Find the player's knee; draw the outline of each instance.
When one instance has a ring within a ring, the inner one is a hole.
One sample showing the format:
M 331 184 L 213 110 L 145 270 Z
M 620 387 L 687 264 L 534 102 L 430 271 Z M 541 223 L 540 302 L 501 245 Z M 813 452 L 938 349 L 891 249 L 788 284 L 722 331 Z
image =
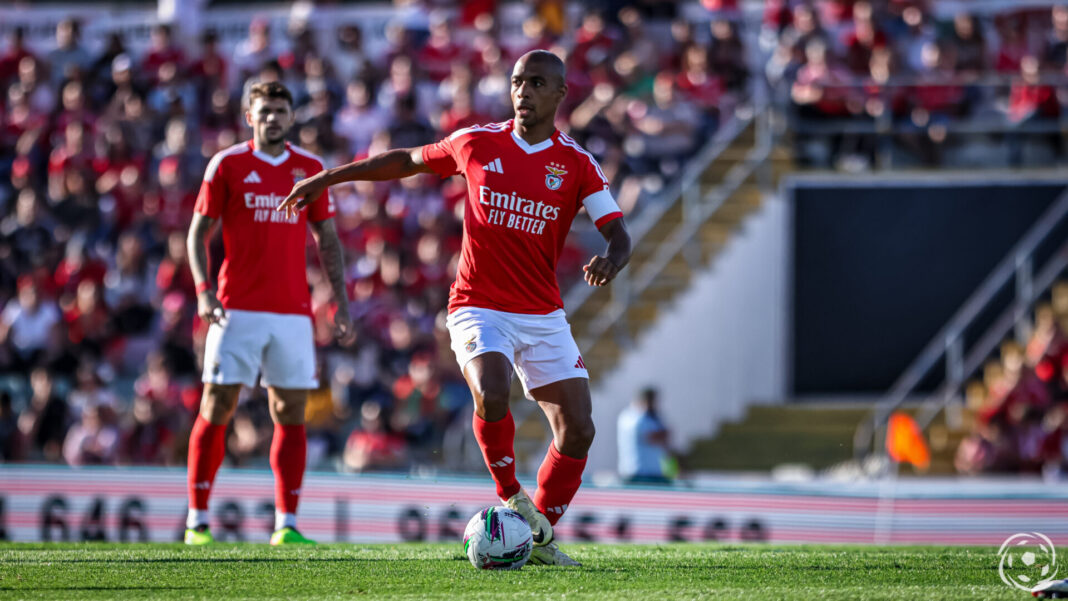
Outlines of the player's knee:
M 508 414 L 510 392 L 507 388 L 496 386 L 481 386 L 476 397 L 476 410 L 481 418 L 487 421 L 497 421 L 504 418 Z
M 230 420 L 236 408 L 238 398 L 239 386 L 235 385 L 222 385 L 207 383 L 205 387 L 200 414 L 212 424 L 225 424 Z
M 576 420 L 566 424 L 561 434 L 562 451 L 567 455 L 576 457 L 584 456 L 592 444 L 596 433 L 596 428 L 591 418 L 585 418 L 584 419 Z
M 306 403 L 304 399 L 284 398 L 280 397 L 272 400 L 271 412 L 277 419 L 278 423 L 289 424 L 296 424 L 303 423 L 304 419 Z

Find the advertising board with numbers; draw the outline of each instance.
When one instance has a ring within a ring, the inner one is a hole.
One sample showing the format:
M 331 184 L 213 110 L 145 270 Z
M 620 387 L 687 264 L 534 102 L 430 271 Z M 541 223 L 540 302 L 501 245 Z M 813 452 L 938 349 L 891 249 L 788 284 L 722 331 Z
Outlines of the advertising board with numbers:
M 1041 531 L 1057 542 L 1068 541 L 1068 485 L 1037 482 L 978 480 L 838 483 L 829 480 L 789 483 L 724 477 L 689 487 L 582 487 L 558 529 L 562 540 L 647 543 L 712 540 L 733 541 L 996 545 L 1015 532 Z M 0 538 L 18 541 L 180 541 L 186 510 L 186 483 L 184 470 L 157 468 L 82 468 L 0 465 Z M 323 542 L 459 541 L 466 520 L 483 506 L 498 504 L 489 478 L 414 478 L 392 475 L 352 475 L 312 473 L 305 480 L 299 518 L 302 532 Z M 273 479 L 270 471 L 222 470 L 212 497 L 212 526 L 217 540 L 266 542 L 273 527 Z

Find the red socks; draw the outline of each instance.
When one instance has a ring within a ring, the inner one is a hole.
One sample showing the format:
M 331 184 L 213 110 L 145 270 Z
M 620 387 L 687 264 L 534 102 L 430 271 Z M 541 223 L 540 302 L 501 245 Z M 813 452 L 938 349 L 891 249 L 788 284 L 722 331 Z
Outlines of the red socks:
M 208 507 L 208 501 L 217 471 L 225 455 L 225 435 L 227 426 L 212 424 L 198 414 L 191 432 L 188 451 L 188 487 L 190 508 L 205 511 Z
M 548 453 L 538 473 L 538 488 L 533 500 L 535 505 L 549 520 L 554 525 L 562 516 L 581 484 L 581 477 L 587 462 L 587 458 L 577 459 L 563 455 L 557 450 L 554 442 L 550 442 Z M 515 464 L 513 446 L 516 427 L 510 411 L 503 419 L 493 422 L 487 422 L 474 413 L 472 420 L 474 435 L 482 451 L 486 463 L 496 484 L 498 497 L 504 501 L 519 492 L 520 486 L 515 475 Z
M 535 505 L 548 519 L 553 526 L 561 518 L 581 484 L 581 477 L 587 462 L 586 458 L 577 459 L 561 454 L 556 448 L 554 441 L 550 441 L 548 452 L 538 472 L 538 487 L 533 500 Z
M 307 448 L 305 424 L 286 425 L 275 424 L 270 453 L 270 464 L 275 476 L 275 503 L 277 512 L 296 514 L 306 462 Z
M 509 411 L 504 418 L 498 421 L 490 422 L 484 420 L 476 414 L 473 414 L 472 421 L 474 435 L 482 451 L 487 466 L 496 484 L 496 491 L 499 498 L 505 501 L 520 491 L 520 486 L 515 475 L 515 457 L 513 447 L 515 432 L 515 424 L 512 416 Z

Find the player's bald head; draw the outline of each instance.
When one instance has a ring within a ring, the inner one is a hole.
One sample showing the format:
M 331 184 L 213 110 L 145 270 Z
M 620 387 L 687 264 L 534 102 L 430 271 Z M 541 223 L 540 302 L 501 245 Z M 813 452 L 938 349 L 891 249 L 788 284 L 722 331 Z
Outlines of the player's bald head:
M 551 77 L 556 78 L 556 83 L 563 85 L 566 79 L 566 68 L 563 61 L 555 54 L 547 50 L 537 49 L 526 53 L 518 59 L 515 65 L 513 73 L 517 74 L 528 69 L 536 69 Z

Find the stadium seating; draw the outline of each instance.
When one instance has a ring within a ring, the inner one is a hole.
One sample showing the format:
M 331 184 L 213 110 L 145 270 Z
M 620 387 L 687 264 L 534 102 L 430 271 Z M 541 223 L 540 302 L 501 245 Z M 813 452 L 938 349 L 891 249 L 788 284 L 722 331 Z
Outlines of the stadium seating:
M 1068 33 L 1068 8 L 1021 7 L 1011 2 L 989 3 L 969 14 L 953 3 L 844 1 L 815 3 L 783 0 L 767 3 L 762 34 L 768 54 L 764 69 L 776 101 L 789 120 L 796 158 L 801 165 L 856 170 L 893 167 L 1057 164 L 1064 161 L 1063 139 L 1059 134 L 1068 81 L 1065 70 Z
M 558 123 L 599 158 L 620 202 L 631 215 L 643 210 L 643 190 L 662 186 L 679 171 L 687 156 L 747 94 L 748 72 L 737 23 L 723 20 L 708 28 L 626 5 L 616 14 L 586 13 L 566 29 L 547 4 L 526 16 L 520 37 L 507 36 L 493 19 L 433 12 L 426 30 L 390 25 L 385 49 L 370 51 L 358 23 L 332 23 L 318 30 L 294 20 L 284 32 L 253 18 L 246 39 L 226 53 L 217 32 L 154 27 L 147 52 L 130 51 L 117 31 L 99 49 L 82 40 L 80 23 L 64 21 L 47 47 L 31 47 L 18 27 L 0 45 L 0 279 L 0 373 L 5 374 L 0 406 L 0 459 L 113 464 L 181 464 L 200 393 L 198 363 L 206 327 L 195 317 L 195 297 L 183 240 L 204 166 L 216 151 L 247 138 L 241 115 L 241 97 L 251 79 L 284 81 L 295 93 L 297 123 L 291 140 L 336 165 L 393 147 L 425 144 L 466 125 L 510 118 L 507 75 L 516 56 L 533 47 L 553 48 L 568 59 L 570 94 Z M 395 184 L 362 183 L 334 188 L 360 339 L 352 352 L 332 346 L 330 288 L 313 257 L 308 265 L 323 385 L 308 402 L 310 466 L 359 470 L 456 463 L 461 450 L 437 451 L 467 428 L 468 393 L 444 341 L 443 312 L 458 253 L 464 186 L 424 175 Z M 271 427 L 260 390 L 245 394 L 228 439 L 228 460 L 235 465 L 265 465 Z M 582 217 L 559 266 L 564 287 L 577 281 L 587 254 L 603 244 Z M 395 442 L 399 457 L 356 459 L 361 443 L 379 435 Z M 222 244 L 215 241 L 213 267 L 218 268 Z

